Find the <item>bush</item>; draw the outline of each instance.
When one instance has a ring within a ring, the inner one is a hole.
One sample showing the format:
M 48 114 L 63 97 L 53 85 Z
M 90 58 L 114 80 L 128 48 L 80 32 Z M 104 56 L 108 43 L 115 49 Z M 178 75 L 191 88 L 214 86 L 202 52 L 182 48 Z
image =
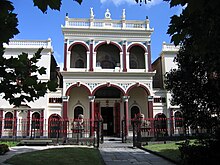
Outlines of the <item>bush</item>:
M 5 153 L 9 151 L 9 149 L 8 145 L 4 144 L 0 144 L 0 155 L 4 155 Z
M 184 143 L 180 144 L 179 150 L 180 150 L 182 162 L 183 165 L 208 165 L 206 164 L 213 165 L 218 164 L 220 161 L 220 155 L 219 142 L 210 140 L 205 142 L 200 142 L 197 144 L 189 144 L 189 142 L 187 139 Z

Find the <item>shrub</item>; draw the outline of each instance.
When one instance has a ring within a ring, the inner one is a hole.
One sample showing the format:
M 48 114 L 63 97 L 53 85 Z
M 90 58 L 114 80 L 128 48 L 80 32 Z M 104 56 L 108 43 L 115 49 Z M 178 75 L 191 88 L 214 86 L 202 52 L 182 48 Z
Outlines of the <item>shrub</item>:
M 0 155 L 2 155 L 9 151 L 9 149 L 8 145 L 4 144 L 0 144 Z
M 186 140 L 184 143 L 180 144 L 179 150 L 180 150 L 182 162 L 183 165 L 208 165 L 206 164 L 213 165 L 218 164 L 220 161 L 220 155 L 219 142 L 210 140 L 205 142 L 200 142 L 197 144 L 190 144 L 189 141 Z

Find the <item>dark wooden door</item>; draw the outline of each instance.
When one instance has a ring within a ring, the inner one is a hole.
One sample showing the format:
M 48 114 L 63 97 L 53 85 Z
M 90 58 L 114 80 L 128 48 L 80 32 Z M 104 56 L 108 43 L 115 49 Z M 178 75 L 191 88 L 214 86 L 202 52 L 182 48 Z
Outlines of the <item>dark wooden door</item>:
M 110 136 L 114 134 L 114 127 L 113 112 L 113 107 L 102 107 L 101 109 L 101 113 L 103 120 L 103 132 L 105 136 L 108 135 L 106 136 Z

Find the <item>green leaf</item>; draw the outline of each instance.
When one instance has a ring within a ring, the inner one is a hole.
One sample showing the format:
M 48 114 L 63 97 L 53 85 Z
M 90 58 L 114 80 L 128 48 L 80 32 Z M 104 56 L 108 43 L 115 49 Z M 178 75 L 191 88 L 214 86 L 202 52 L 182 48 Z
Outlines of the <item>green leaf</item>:
M 72 0 L 77 2 L 81 5 L 82 4 L 82 0 Z
M 59 12 L 62 2 L 61 4 L 61 0 L 33 0 L 34 4 L 34 6 L 37 6 L 44 14 L 47 10 L 49 6 L 52 10 L 58 10 Z
M 48 81 L 48 89 L 51 91 L 56 91 L 56 89 L 58 86 L 57 82 L 55 81 Z

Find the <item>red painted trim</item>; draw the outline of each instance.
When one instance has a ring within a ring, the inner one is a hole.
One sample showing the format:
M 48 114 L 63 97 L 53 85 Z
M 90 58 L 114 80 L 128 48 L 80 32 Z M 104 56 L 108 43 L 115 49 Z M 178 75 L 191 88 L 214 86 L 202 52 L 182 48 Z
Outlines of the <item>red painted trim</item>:
M 64 47 L 64 66 L 63 70 L 66 71 L 67 71 L 67 42 L 65 40 Z
M 135 87 L 140 87 L 144 89 L 147 93 L 149 95 L 151 95 L 149 89 L 145 86 L 141 84 L 135 84 L 131 86 L 130 86 L 127 91 L 126 94 L 127 95 L 129 95 L 130 90 L 134 88 Z
M 126 63 L 127 59 L 126 61 L 126 44 L 123 44 L 123 72 L 127 72 L 127 68 Z
M 68 51 L 71 51 L 74 46 L 79 45 L 83 45 L 81 46 L 85 47 L 86 51 L 89 51 L 89 49 L 87 45 L 85 43 L 81 42 L 75 42 L 69 46 Z
M 91 94 L 91 93 L 88 87 L 83 84 L 77 85 L 79 84 L 74 84 L 68 88 L 66 92 L 66 95 L 64 96 L 69 96 L 72 89 L 72 88 L 77 87 L 81 87 L 81 86 L 85 88 L 90 96 Z
M 128 134 L 129 124 L 128 120 L 129 122 L 128 115 L 128 101 L 125 101 L 124 104 L 124 109 L 125 123 L 125 136 L 129 135 Z
M 29 136 L 30 130 L 30 110 L 28 110 L 27 115 L 27 136 Z
M 90 101 L 90 135 L 91 137 L 94 136 L 94 100 L 92 101 Z
M 91 41 L 90 46 L 90 51 L 89 64 L 89 71 L 93 71 L 94 70 L 93 67 L 93 44 Z
M 43 132 L 44 132 L 43 128 L 44 122 L 44 111 L 42 109 L 40 116 L 40 136 L 43 136 Z
M 147 45 L 148 53 L 148 70 L 151 71 L 152 71 L 151 58 L 151 46 L 149 45 Z
M 125 95 L 125 94 L 124 90 L 120 87 L 116 85 L 112 84 L 107 85 L 109 84 L 105 84 L 101 85 L 95 88 L 92 93 L 91 95 L 95 95 L 96 91 L 104 87 L 111 87 L 109 86 L 117 88 L 118 89 L 122 92 L 123 95 Z
M 64 120 L 69 118 L 67 116 L 68 105 L 68 101 L 63 101 L 63 112 L 62 116 Z
M 133 43 L 135 44 L 132 44 L 128 47 L 127 52 L 130 52 L 130 49 L 135 46 L 139 46 L 140 47 L 143 49 L 144 49 L 145 52 L 147 52 L 146 46 L 145 48 L 142 44 L 137 43 Z
M 94 50 L 94 52 L 96 52 L 98 48 L 102 45 L 107 44 L 107 41 L 103 41 L 105 42 L 102 42 L 97 45 L 96 46 Z M 118 45 L 120 44 L 115 44 L 117 43 L 113 42 L 108 43 L 114 45 L 120 50 L 118 51 L 122 52 L 122 50 L 120 46 Z
M 148 101 L 148 118 L 153 118 L 153 101 Z
M 13 132 L 13 136 L 16 136 L 17 134 L 17 110 L 14 110 L 14 123 Z
M 121 125 L 120 122 L 121 124 L 120 119 L 120 103 L 118 102 L 117 101 L 114 105 L 115 120 L 115 127 L 116 135 L 119 136 L 120 136 L 120 129 Z

